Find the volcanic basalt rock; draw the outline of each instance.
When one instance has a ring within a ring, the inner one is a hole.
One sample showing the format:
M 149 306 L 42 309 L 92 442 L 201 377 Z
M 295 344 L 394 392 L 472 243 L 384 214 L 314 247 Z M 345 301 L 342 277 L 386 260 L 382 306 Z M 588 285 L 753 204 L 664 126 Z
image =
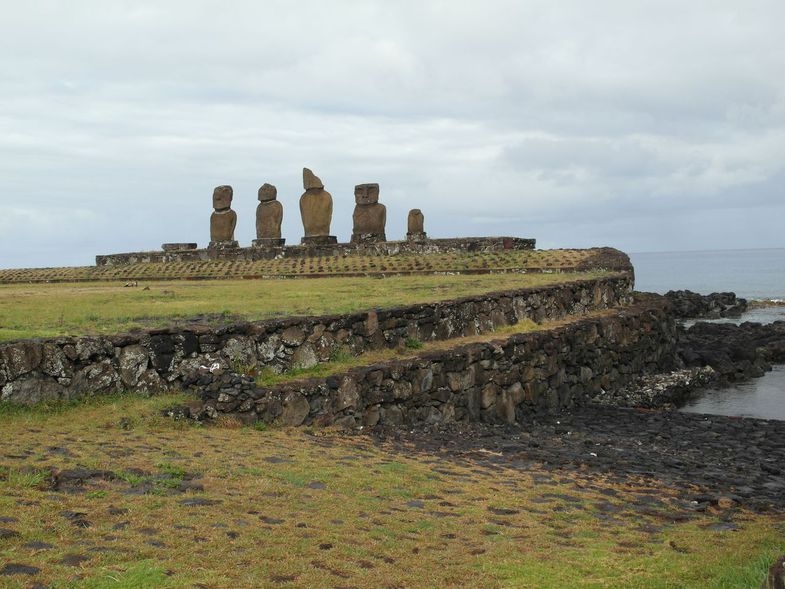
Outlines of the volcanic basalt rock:
M 673 314 L 679 318 L 696 318 L 713 319 L 723 317 L 738 317 L 748 308 L 746 299 L 736 297 L 735 293 L 731 292 L 713 293 L 709 295 L 703 295 L 687 290 L 680 290 L 676 291 L 670 290 L 665 295 L 673 306 Z
M 778 321 L 772 324 L 765 325 L 747 322 L 738 325 L 723 323 L 700 322 L 685 330 L 679 338 L 678 355 L 687 367 L 709 366 L 716 371 L 721 383 L 738 382 L 761 376 L 775 364 L 785 363 L 785 322 Z

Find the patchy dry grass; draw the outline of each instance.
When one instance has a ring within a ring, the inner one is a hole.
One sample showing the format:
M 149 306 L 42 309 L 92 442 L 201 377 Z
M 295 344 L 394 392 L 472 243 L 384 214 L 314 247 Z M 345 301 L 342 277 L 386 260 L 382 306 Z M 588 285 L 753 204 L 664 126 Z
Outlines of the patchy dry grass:
M 503 464 L 484 458 L 482 453 L 460 455 L 378 446 L 370 437 L 319 430 L 251 429 L 226 420 L 222 427 L 201 427 L 159 418 L 157 411 L 179 399 L 121 397 L 70 407 L 15 409 L 0 414 L 4 442 L 0 455 L 0 573 L 24 565 L 29 574 L 0 575 L 2 587 L 169 587 L 567 587 L 706 588 L 757 587 L 769 562 L 783 549 L 783 516 L 733 513 L 737 531 L 714 531 L 729 513 L 684 514 L 677 506 L 677 490 L 654 487 L 651 481 L 611 482 L 584 472 L 548 471 L 538 466 Z M 660 502 L 641 510 L 642 500 L 654 496 Z
M 238 280 L 157 282 L 126 289 L 122 283 L 97 282 L 68 284 L 0 285 L 0 340 L 63 335 L 106 334 L 147 327 L 156 327 L 205 315 L 208 320 L 225 322 L 231 319 L 255 320 L 292 315 L 344 314 L 378 307 L 383 308 L 456 298 L 496 291 L 539 286 L 602 276 L 602 272 L 579 273 L 482 275 L 456 275 L 374 278 L 321 278 L 306 280 Z

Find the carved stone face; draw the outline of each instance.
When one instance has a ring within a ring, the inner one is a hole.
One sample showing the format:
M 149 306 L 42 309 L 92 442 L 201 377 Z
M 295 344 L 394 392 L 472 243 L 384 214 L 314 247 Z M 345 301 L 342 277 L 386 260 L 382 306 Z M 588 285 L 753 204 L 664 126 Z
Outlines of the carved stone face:
M 258 200 L 262 202 L 271 201 L 276 199 L 277 195 L 277 190 L 275 186 L 266 183 L 260 187 L 258 191 Z
M 355 186 L 355 199 L 357 205 L 366 205 L 378 203 L 379 197 L 379 183 L 368 183 Z
M 224 210 L 230 208 L 233 196 L 233 190 L 231 186 L 223 185 L 224 186 L 219 186 L 214 189 L 213 198 L 213 208 L 216 210 Z

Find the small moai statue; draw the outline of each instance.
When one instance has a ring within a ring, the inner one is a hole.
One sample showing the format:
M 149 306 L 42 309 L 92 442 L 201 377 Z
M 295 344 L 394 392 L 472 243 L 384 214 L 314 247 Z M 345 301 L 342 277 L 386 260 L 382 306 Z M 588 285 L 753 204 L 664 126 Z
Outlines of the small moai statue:
M 379 183 L 369 183 L 355 185 L 355 195 L 356 205 L 353 215 L 353 231 L 351 243 L 370 243 L 386 241 L 385 229 L 386 223 L 386 207 L 378 202 L 379 198 Z
M 233 190 L 231 186 L 223 185 L 215 188 L 213 194 L 213 205 L 214 211 L 211 216 L 210 221 L 210 243 L 208 247 L 215 248 L 224 248 L 237 247 L 239 243 L 235 242 L 234 233 L 237 221 L 237 217 L 236 212 L 231 209 L 231 204 L 233 197 Z
M 277 190 L 275 186 L 265 183 L 258 189 L 258 199 L 261 203 L 257 206 L 256 215 L 256 232 L 257 238 L 253 241 L 253 245 L 257 247 L 270 247 L 283 246 L 286 240 L 281 238 L 281 227 L 283 216 L 283 208 L 280 202 L 276 201 L 277 195 Z
M 420 209 L 411 209 L 408 215 L 407 230 L 407 241 L 422 241 L 427 239 L 427 235 L 424 230 L 424 216 Z
M 317 245 L 333 244 L 337 243 L 337 237 L 329 235 L 333 206 L 332 196 L 325 190 L 322 182 L 309 168 L 303 168 L 303 183 L 305 191 L 300 199 L 300 209 L 304 230 L 304 236 L 300 242 L 304 244 Z

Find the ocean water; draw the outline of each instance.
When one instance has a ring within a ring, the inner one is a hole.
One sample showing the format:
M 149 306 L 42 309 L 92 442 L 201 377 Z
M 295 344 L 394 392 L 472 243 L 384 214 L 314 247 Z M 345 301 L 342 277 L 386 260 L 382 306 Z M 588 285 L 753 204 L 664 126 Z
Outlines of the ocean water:
M 785 413 L 782 408 L 785 403 L 785 366 L 779 365 L 762 377 L 730 388 L 708 390 L 703 392 L 699 398 L 688 401 L 681 410 L 685 412 L 785 420 Z
M 663 294 L 669 290 L 690 290 L 703 294 L 731 291 L 744 298 L 766 300 L 785 300 L 785 248 L 774 249 L 683 252 L 641 253 L 629 254 L 635 269 L 636 290 Z
M 703 294 L 731 291 L 748 300 L 785 301 L 785 248 L 774 249 L 685 252 L 642 253 L 629 254 L 635 269 L 636 290 L 663 294 L 669 290 L 690 290 Z M 731 388 L 704 391 L 699 397 L 690 401 L 682 410 L 688 412 L 785 420 L 785 366 L 775 366 L 773 370 L 762 377 Z M 785 305 L 751 310 L 740 318 L 718 320 L 736 322 L 749 321 L 767 323 L 785 319 Z

